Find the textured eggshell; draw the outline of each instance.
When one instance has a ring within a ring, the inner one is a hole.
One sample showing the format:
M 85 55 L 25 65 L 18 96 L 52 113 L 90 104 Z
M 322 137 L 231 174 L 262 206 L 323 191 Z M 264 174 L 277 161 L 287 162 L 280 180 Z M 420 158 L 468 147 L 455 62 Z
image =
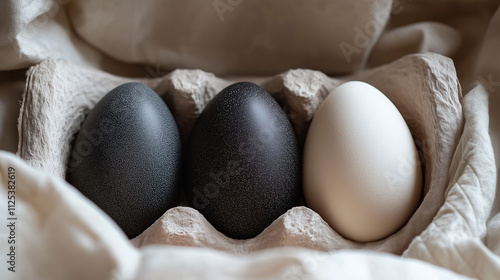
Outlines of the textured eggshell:
M 287 117 L 277 102 L 266 92 L 255 84 L 243 82 L 228 86 L 211 100 L 199 117 L 192 131 L 187 150 L 185 170 L 185 184 L 187 197 L 192 206 L 199 210 L 215 228 L 229 237 L 240 239 L 255 237 L 281 215 L 295 205 L 299 194 L 301 177 L 298 146 L 292 127 Z
M 67 177 L 68 181 L 109 215 L 123 230 L 131 238 L 136 236 L 146 229 L 167 210 L 176 205 L 180 190 L 179 181 L 180 177 L 181 149 L 180 137 L 174 118 L 163 100 L 150 88 L 140 83 L 127 83 L 114 89 L 101 99 L 90 112 L 83 124 L 76 138 L 72 152 Z
M 388 98 L 374 87 L 362 82 L 348 82 L 333 90 L 319 108 L 314 117 L 308 132 L 304 150 L 303 183 L 304 193 L 308 206 L 320 214 L 331 227 L 346 238 L 356 241 L 365 242 L 378 240 L 388 236 L 403 226 L 415 210 L 420 200 L 422 188 L 422 174 L 420 162 L 414 141 L 407 125 L 398 110 Z

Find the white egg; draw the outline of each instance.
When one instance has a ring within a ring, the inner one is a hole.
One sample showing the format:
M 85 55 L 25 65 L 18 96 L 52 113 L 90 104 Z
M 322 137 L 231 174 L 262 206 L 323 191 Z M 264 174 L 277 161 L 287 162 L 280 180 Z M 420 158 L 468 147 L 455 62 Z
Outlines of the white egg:
M 303 185 L 306 201 L 309 207 L 321 215 L 326 222 L 341 235 L 352 240 L 362 242 L 374 241 L 387 237 L 402 227 L 412 215 L 419 203 L 422 190 L 422 175 L 421 166 L 416 147 L 409 129 L 401 114 L 390 100 L 376 88 L 364 82 L 346 82 L 332 91 L 319 108 L 314 117 L 308 132 L 304 148 Z

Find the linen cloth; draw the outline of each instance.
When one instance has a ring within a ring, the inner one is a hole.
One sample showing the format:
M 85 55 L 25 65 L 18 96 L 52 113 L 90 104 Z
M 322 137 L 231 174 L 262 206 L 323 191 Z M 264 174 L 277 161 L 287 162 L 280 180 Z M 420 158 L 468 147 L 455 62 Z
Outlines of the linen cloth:
M 424 231 L 415 238 L 400 257 L 365 251 L 335 251 L 327 253 L 289 248 L 267 250 L 237 257 L 208 249 L 154 246 L 135 249 L 108 217 L 55 175 L 50 175 L 40 166 L 33 167 L 10 154 L 1 153 L 2 193 L 6 191 L 6 167 L 13 165 L 19 170 L 19 214 L 21 227 L 29 230 L 19 230 L 19 273 L 8 275 L 6 269 L 1 269 L 1 279 L 160 279 L 170 275 L 174 278 L 267 279 L 320 278 L 331 277 L 369 279 L 409 279 L 417 278 L 460 279 L 458 273 L 472 278 L 493 279 L 500 277 L 500 202 L 496 194 L 500 125 L 498 88 L 500 84 L 499 56 L 500 18 L 497 1 L 306 1 L 214 1 L 201 4 L 197 1 L 151 1 L 143 2 L 41 1 L 3 1 L 0 5 L 0 70 L 12 70 L 26 68 L 47 59 L 61 58 L 123 76 L 157 78 L 176 68 L 197 68 L 220 75 L 276 75 L 291 68 L 311 68 L 332 76 L 349 75 L 362 78 L 357 71 L 386 64 L 412 53 L 436 52 L 453 58 L 464 97 L 460 100 L 464 123 L 446 178 L 448 182 L 438 211 Z M 21 93 L 22 75 L 2 72 L 0 89 L 2 111 L 0 124 L 1 148 L 15 152 L 13 143 L 17 142 L 15 123 L 19 114 L 15 107 Z M 5 249 L 7 232 L 1 232 L 2 253 Z M 2 199 L 0 206 L 6 210 L 6 199 Z M 48 98 L 54 90 L 47 89 Z

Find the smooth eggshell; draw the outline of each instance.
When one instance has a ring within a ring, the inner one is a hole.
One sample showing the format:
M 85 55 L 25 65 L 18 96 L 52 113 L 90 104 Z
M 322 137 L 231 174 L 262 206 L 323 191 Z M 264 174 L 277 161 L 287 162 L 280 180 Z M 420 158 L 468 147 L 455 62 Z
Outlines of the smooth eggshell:
M 422 175 L 421 166 L 415 144 L 409 129 L 400 113 L 391 101 L 373 86 L 362 82 L 348 82 L 338 87 L 329 94 L 316 113 L 309 129 L 304 150 L 303 182 L 304 192 L 308 206 L 320 214 L 331 227 L 346 238 L 356 241 L 365 242 L 378 240 L 386 237 L 398 230 L 406 223 L 415 210 L 420 200 L 422 188 Z

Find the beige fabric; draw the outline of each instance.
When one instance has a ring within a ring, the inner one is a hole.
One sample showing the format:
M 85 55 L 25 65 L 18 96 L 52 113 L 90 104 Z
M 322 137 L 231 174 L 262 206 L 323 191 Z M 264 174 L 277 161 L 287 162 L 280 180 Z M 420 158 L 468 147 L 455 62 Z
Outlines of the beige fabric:
M 37 170 L 30 168 L 23 162 L 12 154 L 1 152 L 0 159 L 0 169 L 2 199 L 1 203 L 2 209 L 7 209 L 7 194 L 8 168 L 12 166 L 15 170 L 16 200 L 17 204 L 15 214 L 17 218 L 16 243 L 17 262 L 16 273 L 9 272 L 6 267 L 2 267 L 3 279 L 95 279 L 93 275 L 99 275 L 100 279 L 120 279 L 127 276 L 133 276 L 140 260 L 140 255 L 133 247 L 121 231 L 102 211 L 82 197 L 80 193 L 73 188 L 66 185 L 61 179 L 51 176 L 42 170 Z M 2 241 L 2 252 L 7 252 L 7 243 Z M 2 237 L 7 238 L 7 231 L 2 231 Z M 7 215 L 3 214 L 5 222 Z
M 500 257 L 493 254 L 482 242 L 486 234 L 486 223 L 492 207 L 495 195 L 496 171 L 492 146 L 488 133 L 487 94 L 483 86 L 479 85 L 472 90 L 463 100 L 466 124 L 450 168 L 450 181 L 446 196 L 446 200 L 430 225 L 421 235 L 415 238 L 403 255 L 418 258 L 451 269 L 462 274 L 483 279 L 496 279 L 500 274 Z M 497 251 L 500 244 L 492 242 L 490 246 L 493 251 Z M 495 235 L 493 231 L 489 233 Z
M 463 271 L 449 264 L 424 258 L 425 254 L 446 243 L 463 235 L 466 240 L 476 241 L 484 236 L 487 209 L 491 209 L 495 175 L 491 168 L 493 161 L 493 153 L 486 129 L 488 123 L 481 106 L 485 107 L 487 102 L 482 88 L 478 87 L 468 96 L 471 101 L 465 103 L 467 127 L 463 127 L 461 92 L 452 63 L 449 59 L 435 54 L 407 56 L 393 63 L 371 70 L 361 72 L 352 77 L 345 77 L 344 81 L 353 78 L 364 80 L 380 88 L 400 110 L 416 138 L 425 158 L 426 181 L 424 201 L 405 227 L 395 234 L 382 241 L 363 244 L 347 241 L 331 229 L 316 213 L 305 207 L 294 208 L 277 220 L 257 238 L 243 241 L 232 240 L 217 232 L 196 210 L 182 207 L 171 209 L 144 233 L 131 242 L 139 247 L 151 244 L 158 244 L 206 247 L 234 253 L 246 253 L 263 249 L 285 246 L 295 246 L 324 251 L 343 249 L 367 249 L 398 254 L 403 253 L 430 261 L 473 277 L 482 277 L 486 273 L 495 273 L 495 266 L 484 272 L 469 270 Z M 85 113 L 112 87 L 131 80 L 118 77 L 63 61 L 47 61 L 29 70 L 19 124 L 20 138 L 19 155 L 31 164 L 63 178 L 70 149 L 70 143 L 83 119 Z M 157 91 L 173 110 L 185 140 L 196 117 L 211 97 L 230 82 L 198 70 L 174 71 L 162 78 L 141 80 Z M 327 93 L 343 81 L 328 78 L 319 72 L 303 70 L 294 70 L 275 77 L 255 80 L 277 99 L 282 101 L 297 131 L 302 131 Z M 472 221 L 455 219 L 460 225 L 454 225 L 445 216 L 442 228 L 452 226 L 451 237 L 442 232 L 432 233 L 427 225 L 436 226 L 437 210 L 460 217 L 464 215 L 481 221 L 471 226 Z M 473 187 L 456 202 L 455 193 L 463 194 L 462 186 L 465 182 Z M 452 179 L 461 178 L 462 183 L 449 182 L 448 169 Z M 466 166 L 477 171 L 473 172 L 460 166 L 459 163 L 470 163 Z M 54 89 L 50 96 L 45 95 L 48 87 Z M 441 207 L 445 190 L 447 194 L 445 205 Z M 455 152 L 461 133 L 462 137 L 458 152 Z M 407 249 L 412 239 L 415 249 Z M 461 257 L 445 250 L 457 260 Z M 425 245 L 415 245 L 418 239 Z M 464 196 L 474 198 L 470 200 L 463 200 Z M 466 228 L 457 232 L 456 227 Z M 480 135 L 477 139 L 469 135 Z M 490 262 L 498 261 L 493 257 Z
M 274 279 L 313 278 L 408 279 L 419 278 L 456 279 L 457 275 L 441 270 L 430 263 L 477 279 L 499 279 L 500 229 L 500 196 L 495 194 L 496 170 L 490 138 L 493 144 L 497 166 L 500 162 L 500 99 L 498 89 L 500 82 L 499 23 L 498 1 L 281 1 L 241 1 L 237 0 L 195 1 L 153 1 L 143 2 L 36 0 L 32 1 L 3 1 L 0 5 L 0 70 L 12 70 L 30 66 L 50 58 L 61 58 L 116 74 L 139 77 L 162 94 L 169 105 L 184 104 L 174 109 L 181 118 L 181 132 L 185 141 L 193 122 L 207 100 L 226 84 L 243 78 L 217 78 L 206 72 L 228 75 L 254 74 L 269 76 L 249 78 L 274 93 L 275 98 L 287 104 L 288 114 L 300 136 L 306 132 L 308 120 L 323 97 L 342 81 L 353 79 L 368 81 L 392 97 L 402 111 L 424 109 L 409 102 L 422 95 L 401 100 L 395 97 L 408 95 L 391 89 L 402 88 L 431 93 L 417 104 L 444 105 L 431 116 L 409 125 L 436 148 L 425 158 L 432 175 L 424 204 L 404 229 L 382 243 L 395 245 L 399 237 L 403 240 L 399 246 L 363 245 L 359 247 L 403 254 L 403 258 L 365 251 L 343 251 L 327 253 L 287 248 L 262 251 L 237 257 L 208 249 L 158 246 L 132 247 L 112 221 L 68 185 L 56 178 L 62 176 L 70 139 L 83 115 L 107 89 L 130 78 L 118 77 L 66 62 L 47 62 L 32 69 L 26 85 L 25 97 L 36 96 L 37 100 L 24 102 L 20 123 L 20 153 L 31 165 L 46 170 L 41 173 L 9 154 L 0 154 L 1 190 L 5 192 L 5 171 L 7 166 L 16 165 L 20 171 L 19 213 L 24 230 L 18 232 L 20 245 L 19 274 L 8 274 L 0 268 L 0 279 L 128 279 L 161 279 L 179 273 L 189 279 Z M 0 136 L 0 149 L 12 150 L 17 136 L 12 134 L 18 114 L 16 103 L 20 99 L 22 75 L 0 72 L 0 109 Z M 301 233 L 287 238 L 284 244 L 328 250 L 348 247 L 348 243 L 319 240 Z M 133 240 L 135 244 L 174 243 L 180 232 L 162 230 L 158 220 L 147 238 Z M 234 252 L 243 247 L 224 239 L 199 236 L 182 245 L 211 247 Z M 454 66 L 448 60 L 436 55 L 410 56 L 421 63 L 410 63 L 407 54 L 429 51 L 453 57 Z M 73 104 L 61 112 L 29 107 L 34 103 L 57 106 Z M 423 75 L 430 81 L 444 75 L 449 77 L 427 87 L 415 82 Z M 293 67 L 310 68 L 332 75 L 348 74 L 333 80 L 320 72 L 306 70 L 286 71 Z M 64 121 L 62 125 L 36 126 L 56 116 Z M 200 68 L 206 71 L 177 70 L 163 78 L 166 72 L 177 68 Z M 302 207 L 293 210 L 320 220 Z M 227 8 L 221 19 L 214 5 Z M 261 244 L 240 253 L 272 246 Z M 340 49 L 341 44 L 354 52 L 348 55 Z M 73 85 L 91 84 L 93 88 L 77 88 Z M 361 68 L 382 67 L 356 73 Z M 465 97 L 461 100 L 459 85 L 463 88 Z M 2 240 L 7 235 L 3 227 L 0 232 Z M 148 67 L 131 63 L 152 64 Z M 191 102 L 182 102 L 189 95 Z M 455 67 L 460 83 L 454 76 Z M 58 229 L 63 233 L 58 240 Z
M 178 68 L 198 68 L 220 75 L 267 75 L 274 74 L 298 67 L 315 69 L 330 74 L 341 74 L 351 72 L 360 68 L 388 18 L 391 10 L 391 1 L 387 0 L 330 1 L 318 0 L 311 1 L 265 0 L 202 1 L 192 0 L 176 1 L 152 0 L 142 1 L 140 6 L 132 8 L 128 5 L 116 5 L 97 0 L 88 1 L 74 1 L 68 4 L 68 15 L 77 33 L 89 43 L 111 56 L 122 61 L 137 63 L 158 64 L 169 71 Z M 331 26 L 342 27 L 342 32 L 336 32 Z M 351 12 L 349 16 L 345 16 L 346 10 Z M 96 17 L 104 20 L 95 21 Z M 114 30 L 110 34 L 107 30 Z
M 66 279 L 305 279 L 347 278 L 366 279 L 449 279 L 470 279 L 417 260 L 399 258 L 392 255 L 370 252 L 342 251 L 326 253 L 295 248 L 285 248 L 265 251 L 243 256 L 235 256 L 215 250 L 185 247 L 151 246 L 136 249 L 127 241 L 126 237 L 112 221 L 98 207 L 91 203 L 63 180 L 31 167 L 13 154 L 0 151 L 0 173 L 1 185 L 0 192 L 3 198 L 6 194 L 7 167 L 14 167 L 16 171 L 19 227 L 17 238 L 18 269 L 16 273 L 10 273 L 4 269 L 0 270 L 1 279 L 49 279 L 53 280 Z M 5 206 L 5 200 L 1 200 L 0 206 Z M 3 253 L 6 243 L 1 242 Z
M 11 70 L 29 67 L 46 59 L 67 59 L 79 63 L 96 67 L 124 75 L 144 75 L 144 67 L 140 66 L 127 64 L 111 59 L 85 42 L 76 34 L 72 30 L 71 24 L 65 11 L 70 0 L 10 0 L 0 2 L 0 70 Z
M 300 208 L 279 219 L 257 239 L 240 242 L 225 238 L 210 226 L 199 213 L 184 215 L 185 210 L 173 210 L 166 213 L 162 224 L 172 224 L 177 226 L 156 226 L 157 232 L 150 231 L 145 237 L 139 237 L 135 244 L 150 244 L 152 239 L 161 243 L 176 245 L 192 245 L 216 248 L 230 252 L 246 252 L 278 246 L 290 245 L 322 250 L 354 248 L 364 248 L 399 254 L 403 252 L 414 237 L 418 235 L 430 222 L 443 202 L 443 195 L 448 182 L 447 172 L 463 126 L 462 110 L 459 100 L 462 95 L 451 60 L 435 54 L 407 56 L 391 64 L 358 74 L 356 78 L 361 79 L 379 88 L 399 109 L 417 140 L 425 160 L 425 199 L 407 224 L 397 233 L 381 241 L 362 244 L 346 240 L 328 227 L 317 214 L 306 208 Z M 72 141 L 85 115 L 102 96 L 115 86 L 129 80 L 61 61 L 46 61 L 30 70 L 19 121 L 19 155 L 32 165 L 64 178 Z M 304 139 L 307 126 L 321 102 L 332 89 L 342 81 L 328 78 L 319 72 L 302 70 L 293 70 L 278 76 L 258 81 L 270 94 L 283 103 L 300 139 Z M 179 128 L 185 141 L 197 116 L 212 96 L 230 83 L 205 72 L 188 70 L 177 71 L 162 78 L 143 81 L 157 91 L 167 102 L 179 124 Z M 166 236 L 166 241 L 148 235 Z M 319 227 L 311 224 L 311 219 L 319 221 Z M 53 89 L 50 96 L 46 95 L 47 88 Z M 187 219 L 192 220 L 195 226 L 185 223 Z M 295 232 L 295 228 L 303 228 L 303 231 Z

